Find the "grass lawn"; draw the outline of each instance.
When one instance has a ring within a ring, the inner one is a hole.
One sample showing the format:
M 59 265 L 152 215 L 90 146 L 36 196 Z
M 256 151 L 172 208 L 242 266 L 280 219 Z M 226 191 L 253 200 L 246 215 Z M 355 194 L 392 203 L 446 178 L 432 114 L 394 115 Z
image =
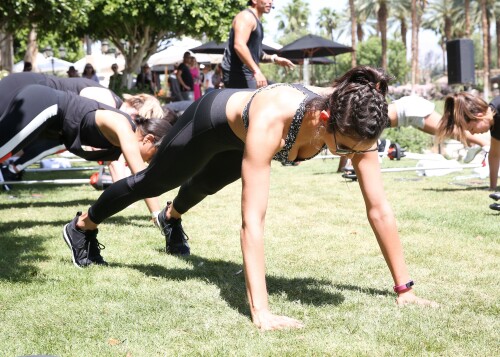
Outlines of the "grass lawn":
M 414 172 L 385 173 L 386 192 L 396 214 L 407 261 L 417 295 L 440 303 L 438 308 L 396 306 L 391 277 L 367 221 L 358 183 L 345 181 L 336 171 L 338 160 L 312 160 L 293 168 L 273 164 L 272 183 L 266 228 L 267 280 L 272 311 L 303 320 L 305 329 L 261 333 L 252 325 L 246 303 L 239 237 L 241 184 L 237 182 L 201 203 L 184 217 L 184 227 L 190 238 L 192 255 L 185 259 L 164 254 L 164 238 L 149 221 L 145 203 L 138 202 L 100 225 L 99 239 L 107 248 L 101 253 L 111 266 L 77 269 L 72 264 L 69 251 L 62 238 L 62 227 L 73 218 L 77 210 L 85 210 L 101 193 L 90 186 L 18 186 L 13 192 L 0 192 L 0 357 L 42 354 L 62 356 L 358 356 L 500 356 L 499 283 L 500 214 L 488 208 L 487 180 L 478 179 L 454 180 L 455 176 L 472 174 L 469 170 L 440 177 L 418 177 Z M 405 158 L 396 163 L 385 159 L 383 166 L 414 166 L 416 162 Z M 47 178 L 47 174 L 30 173 L 26 179 Z M 162 201 L 173 198 L 176 191 L 163 194 Z M 79 177 L 74 172 L 65 177 Z

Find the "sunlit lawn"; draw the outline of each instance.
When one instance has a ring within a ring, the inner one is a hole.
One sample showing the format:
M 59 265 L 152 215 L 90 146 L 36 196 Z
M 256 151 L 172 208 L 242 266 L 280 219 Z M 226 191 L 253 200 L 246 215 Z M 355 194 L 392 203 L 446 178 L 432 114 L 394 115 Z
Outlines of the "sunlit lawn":
M 428 356 L 500 356 L 499 288 L 498 279 L 499 266 L 500 214 L 490 210 L 486 179 L 453 180 L 455 176 L 472 174 L 467 171 L 440 177 L 419 177 L 413 172 L 384 174 L 386 190 L 398 219 L 399 230 L 417 294 L 440 304 L 438 308 L 396 307 L 391 278 L 368 223 L 357 182 L 347 182 L 336 173 L 338 160 L 312 160 L 294 168 L 273 164 L 272 184 L 266 229 L 267 282 L 273 311 L 303 320 L 305 329 L 262 333 L 252 326 L 246 301 L 239 243 L 240 208 L 239 199 L 241 187 L 239 182 L 208 198 L 185 216 L 184 227 L 190 237 L 192 254 L 188 259 L 165 255 L 163 237 L 149 222 L 145 203 L 138 202 L 101 225 L 98 239 L 107 247 L 102 253 L 111 266 L 77 269 L 72 264 L 69 250 L 62 240 L 62 227 L 80 210 L 86 209 L 101 193 L 88 186 L 20 186 L 10 193 L 0 192 L 0 357 L 42 354 L 61 356 L 144 356 L 200 355 L 271 356 Z M 415 166 L 415 161 L 404 159 L 399 162 L 383 161 L 385 166 Z M 173 198 L 175 191 L 162 195 L 162 201 Z

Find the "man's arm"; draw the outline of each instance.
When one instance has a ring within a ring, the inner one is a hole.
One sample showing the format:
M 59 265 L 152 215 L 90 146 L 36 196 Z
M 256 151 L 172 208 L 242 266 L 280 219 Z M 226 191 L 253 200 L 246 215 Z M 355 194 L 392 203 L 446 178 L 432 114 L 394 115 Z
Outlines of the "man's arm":
M 263 53 L 261 57 L 262 62 L 269 63 L 274 63 L 288 69 L 292 69 L 296 66 L 291 61 L 283 57 L 278 56 L 277 54 L 273 54 L 271 55 L 264 52 Z

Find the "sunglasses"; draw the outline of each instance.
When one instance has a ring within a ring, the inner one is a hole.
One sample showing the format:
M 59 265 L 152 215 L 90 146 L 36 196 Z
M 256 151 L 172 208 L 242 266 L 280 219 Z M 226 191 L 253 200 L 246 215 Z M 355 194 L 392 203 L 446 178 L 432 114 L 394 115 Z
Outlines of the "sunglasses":
M 378 151 L 378 148 L 376 144 L 374 148 L 366 150 L 354 150 L 350 148 L 346 147 L 339 147 L 336 137 L 335 130 L 332 126 L 334 141 L 335 139 L 336 153 L 337 155 L 344 156 L 356 154 L 363 154 L 369 152 Z

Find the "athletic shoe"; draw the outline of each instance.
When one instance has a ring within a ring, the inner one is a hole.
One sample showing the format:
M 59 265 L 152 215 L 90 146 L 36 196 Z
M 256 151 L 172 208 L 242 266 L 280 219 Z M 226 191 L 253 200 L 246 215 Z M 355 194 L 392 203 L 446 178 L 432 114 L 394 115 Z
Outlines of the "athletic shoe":
M 389 139 L 387 139 L 381 138 L 383 139 L 378 139 L 377 144 L 377 150 L 380 156 L 381 155 L 387 155 L 391 142 Z
M 173 202 L 167 202 L 167 206 L 160 212 L 157 219 L 160 229 L 166 240 L 166 252 L 170 254 L 177 255 L 190 255 L 190 248 L 187 242 L 188 238 L 183 229 L 181 223 L 182 219 L 173 219 L 175 218 L 166 219 L 166 212 L 168 208 Z
M 19 181 L 22 179 L 22 175 L 23 171 L 19 173 L 13 173 L 13 172 L 9 170 L 9 166 L 7 165 L 1 165 L 0 170 L 0 182 L 7 181 Z M 3 185 L 2 184 L 3 190 L 8 191 L 12 190 L 11 189 L 10 185 Z
M 72 252 L 72 259 L 75 266 L 80 267 L 85 267 L 93 264 L 102 265 L 107 265 L 100 253 L 101 249 L 105 249 L 105 246 L 99 243 L 96 237 L 97 237 L 98 230 L 97 229 L 90 231 L 82 231 L 77 226 L 78 219 L 82 212 L 78 212 L 75 218 L 69 223 L 64 226 L 63 233 L 63 238 Z
M 489 206 L 491 208 L 489 209 L 500 211 L 500 204 L 498 203 L 494 203 Z
M 23 171 L 19 172 L 20 173 L 15 173 L 10 170 L 9 171 L 9 166 L 6 165 L 2 165 L 1 168 L 1 172 L 4 179 L 4 181 L 18 181 L 22 180 L 22 177 Z
M 491 198 L 495 200 L 500 200 L 500 192 L 495 192 L 493 193 L 492 193 L 488 196 Z
M 342 168 L 343 173 L 344 172 L 342 175 L 342 177 L 346 179 L 350 179 L 354 181 L 357 181 L 357 177 L 353 166 L 351 165 L 347 165 Z
M 482 151 L 482 147 L 479 146 L 475 146 L 468 149 L 466 155 L 463 160 L 464 163 L 470 163 L 476 156 L 478 154 Z

